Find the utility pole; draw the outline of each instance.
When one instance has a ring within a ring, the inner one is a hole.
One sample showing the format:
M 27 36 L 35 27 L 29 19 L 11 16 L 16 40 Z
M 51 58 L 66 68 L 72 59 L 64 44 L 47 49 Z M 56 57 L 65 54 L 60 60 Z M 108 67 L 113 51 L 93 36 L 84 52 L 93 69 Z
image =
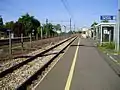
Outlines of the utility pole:
M 120 34 L 120 0 L 118 0 L 118 12 L 117 25 L 117 32 L 118 30 L 117 35 L 118 33 L 117 42 L 117 49 L 118 53 L 119 51 L 120 45 L 119 47 L 120 43 L 120 39 L 119 41 L 120 36 L 119 32 Z
M 48 29 L 48 19 L 46 19 L 46 29 Z M 46 30 L 46 38 L 48 36 L 48 32 L 47 31 L 49 30 Z
M 63 25 L 64 26 L 65 38 L 66 36 L 66 27 L 67 26 Z
M 65 30 L 65 34 L 66 32 L 66 26 L 64 26 Z
M 70 19 L 70 32 L 71 30 L 71 17 Z
M 111 43 L 111 30 L 109 30 L 109 43 Z
M 23 33 L 21 33 L 21 44 L 22 54 L 23 52 Z
M 9 52 L 10 60 L 12 57 L 12 45 L 11 34 L 11 30 L 8 30 L 9 34 Z
M 43 37 L 43 32 L 44 26 L 41 26 L 41 40 Z
M 74 25 L 74 32 L 75 30 L 75 23 Z
M 32 46 L 32 33 L 30 33 L 30 50 Z

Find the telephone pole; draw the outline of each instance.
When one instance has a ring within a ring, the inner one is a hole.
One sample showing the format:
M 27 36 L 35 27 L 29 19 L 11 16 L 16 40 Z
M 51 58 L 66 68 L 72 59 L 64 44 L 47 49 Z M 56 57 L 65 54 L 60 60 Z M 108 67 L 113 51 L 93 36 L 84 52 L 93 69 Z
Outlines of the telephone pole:
M 71 30 L 71 17 L 70 19 L 70 32 Z
M 75 30 L 75 23 L 74 25 L 74 32 Z
M 47 33 L 48 29 L 47 31 L 48 27 L 48 19 L 46 19 L 46 38 L 48 35 L 48 31 Z
M 12 57 L 12 45 L 11 34 L 11 30 L 7 30 L 9 33 L 9 52 L 10 60 Z
M 119 35 L 120 29 L 120 1 L 118 0 L 118 11 L 117 24 L 117 32 L 118 30 L 117 35 L 118 33 L 117 42 L 117 50 L 119 53 L 120 43 L 120 33 Z

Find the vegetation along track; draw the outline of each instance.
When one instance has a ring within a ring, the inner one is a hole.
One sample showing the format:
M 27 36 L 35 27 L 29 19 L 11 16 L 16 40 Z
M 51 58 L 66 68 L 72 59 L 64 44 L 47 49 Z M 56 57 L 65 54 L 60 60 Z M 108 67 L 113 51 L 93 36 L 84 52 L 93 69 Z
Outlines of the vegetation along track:
M 34 79 L 38 74 L 39 72 L 39 76 L 45 69 L 45 67 L 46 69 L 58 55 L 73 42 L 76 38 L 77 37 L 71 37 L 59 43 L 44 51 L 34 56 L 33 56 L 26 60 L 9 68 L 5 70 L 0 73 L 0 88 L 4 90 L 8 89 L 11 90 L 15 89 L 22 90 L 27 88 L 27 84 L 28 86 Z

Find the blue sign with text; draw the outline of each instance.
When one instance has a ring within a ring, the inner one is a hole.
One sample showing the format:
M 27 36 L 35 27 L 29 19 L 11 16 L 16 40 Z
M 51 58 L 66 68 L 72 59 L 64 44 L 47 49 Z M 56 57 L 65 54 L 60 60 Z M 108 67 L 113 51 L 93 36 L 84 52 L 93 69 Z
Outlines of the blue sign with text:
M 104 15 L 99 17 L 101 18 L 99 19 L 104 20 L 115 20 L 117 18 L 115 16 L 109 15 Z

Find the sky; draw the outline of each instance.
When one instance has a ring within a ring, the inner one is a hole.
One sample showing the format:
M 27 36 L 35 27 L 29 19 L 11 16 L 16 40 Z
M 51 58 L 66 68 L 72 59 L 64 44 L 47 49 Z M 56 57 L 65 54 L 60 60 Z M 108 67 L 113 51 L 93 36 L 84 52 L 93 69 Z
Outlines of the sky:
M 25 14 L 28 13 L 31 15 L 35 16 L 35 18 L 39 20 L 41 23 L 45 23 L 45 21 L 46 17 L 49 21 L 50 22 L 54 24 L 55 23 L 59 23 L 63 25 L 69 26 L 69 21 L 71 16 L 66 9 L 61 1 L 62 0 L 0 0 L 0 14 L 3 18 L 4 22 L 11 21 L 16 21 L 20 16 Z M 90 27 L 90 26 L 94 21 L 99 22 L 100 22 L 100 16 L 103 15 L 115 15 L 117 14 L 118 6 L 118 0 L 64 0 L 67 7 L 72 15 L 72 26 L 73 28 L 74 23 L 77 28 L 84 27 Z

